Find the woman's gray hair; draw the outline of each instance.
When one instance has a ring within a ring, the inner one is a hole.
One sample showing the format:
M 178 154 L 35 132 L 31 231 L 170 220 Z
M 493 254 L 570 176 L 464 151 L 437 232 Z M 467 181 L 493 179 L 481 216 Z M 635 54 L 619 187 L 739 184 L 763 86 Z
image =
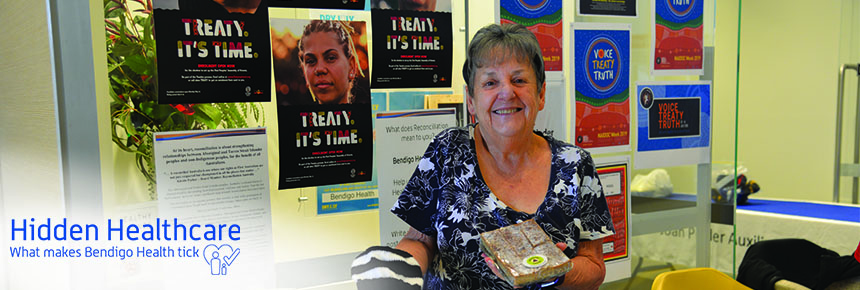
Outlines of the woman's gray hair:
M 463 66 L 463 76 L 472 96 L 474 91 L 474 79 L 477 69 L 489 65 L 497 64 L 513 57 L 521 61 L 526 61 L 530 63 L 537 77 L 537 88 L 541 91 L 546 77 L 543 59 L 540 46 L 534 34 L 521 24 L 491 24 L 482 28 L 476 33 L 469 46 L 466 60 Z

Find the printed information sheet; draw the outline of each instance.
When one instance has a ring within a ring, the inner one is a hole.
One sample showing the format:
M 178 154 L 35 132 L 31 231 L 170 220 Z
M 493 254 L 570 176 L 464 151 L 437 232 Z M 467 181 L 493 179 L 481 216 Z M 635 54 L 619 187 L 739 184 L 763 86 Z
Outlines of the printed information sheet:
M 164 229 L 171 237 L 175 232 L 187 234 L 187 239 L 170 242 L 163 241 L 167 248 L 182 247 L 193 250 L 191 259 L 179 259 L 164 264 L 165 270 L 164 276 L 167 281 L 191 281 L 197 289 L 220 288 L 265 288 L 274 286 L 273 248 L 272 243 L 266 128 L 250 129 L 193 131 L 156 133 L 155 138 L 155 148 L 156 172 L 160 225 L 168 225 Z M 212 235 L 216 240 L 207 240 L 207 235 Z
M 376 129 L 378 141 L 379 199 L 381 245 L 394 247 L 410 227 L 389 211 L 404 188 L 433 138 L 443 130 L 456 125 L 455 110 L 451 109 L 439 110 L 422 110 L 378 113 L 376 117 Z

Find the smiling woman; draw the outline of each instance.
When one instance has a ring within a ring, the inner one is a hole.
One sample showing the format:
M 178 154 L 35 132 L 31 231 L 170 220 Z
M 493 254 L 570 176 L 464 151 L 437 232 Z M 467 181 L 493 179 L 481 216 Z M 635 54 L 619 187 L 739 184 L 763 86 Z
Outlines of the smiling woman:
M 536 37 L 522 25 L 492 25 L 480 29 L 470 44 L 463 72 L 469 95 L 467 99 L 469 110 L 478 122 L 467 127 L 445 129 L 433 139 L 391 211 L 411 227 L 395 248 L 372 247 L 353 262 L 353 273 L 359 289 L 513 289 L 500 275 L 494 262 L 483 256 L 479 246 L 480 234 L 532 219 L 574 263 L 575 269 L 548 282 L 559 289 L 597 289 L 605 277 L 601 239 L 614 233 L 612 221 L 591 156 L 580 148 L 534 131 L 535 120 L 545 101 L 545 78 L 543 58 Z M 524 289 L 541 289 L 542 283 L 525 285 Z

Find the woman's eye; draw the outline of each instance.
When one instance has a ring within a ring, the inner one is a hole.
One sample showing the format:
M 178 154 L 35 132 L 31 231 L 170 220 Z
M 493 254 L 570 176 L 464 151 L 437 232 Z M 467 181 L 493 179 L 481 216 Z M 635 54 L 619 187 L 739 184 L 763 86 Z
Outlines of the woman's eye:
M 332 62 L 336 60 L 337 60 L 337 55 L 327 55 L 326 57 L 326 61 L 331 62 Z
M 489 87 L 494 85 L 497 83 L 494 81 L 485 81 L 483 84 L 484 87 Z
M 314 65 L 316 63 L 316 59 L 314 58 L 305 58 L 305 63 L 309 65 Z
M 513 83 L 520 84 L 526 83 L 526 80 L 522 79 L 515 79 L 514 78 Z

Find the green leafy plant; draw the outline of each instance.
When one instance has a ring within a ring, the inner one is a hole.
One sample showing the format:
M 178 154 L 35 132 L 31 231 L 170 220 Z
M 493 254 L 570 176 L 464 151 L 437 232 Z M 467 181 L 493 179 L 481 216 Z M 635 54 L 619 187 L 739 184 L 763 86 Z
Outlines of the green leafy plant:
M 167 131 L 197 130 L 223 128 L 244 128 L 249 126 L 249 117 L 254 125 L 265 126 L 262 105 L 255 103 L 169 104 L 158 104 L 156 88 L 156 52 L 153 27 L 153 6 L 151 0 L 104 0 L 105 29 L 111 102 L 111 129 L 113 143 L 122 150 L 134 154 L 136 167 L 151 185 L 155 183 L 153 152 L 153 133 Z M 150 198 L 155 199 L 154 192 Z

